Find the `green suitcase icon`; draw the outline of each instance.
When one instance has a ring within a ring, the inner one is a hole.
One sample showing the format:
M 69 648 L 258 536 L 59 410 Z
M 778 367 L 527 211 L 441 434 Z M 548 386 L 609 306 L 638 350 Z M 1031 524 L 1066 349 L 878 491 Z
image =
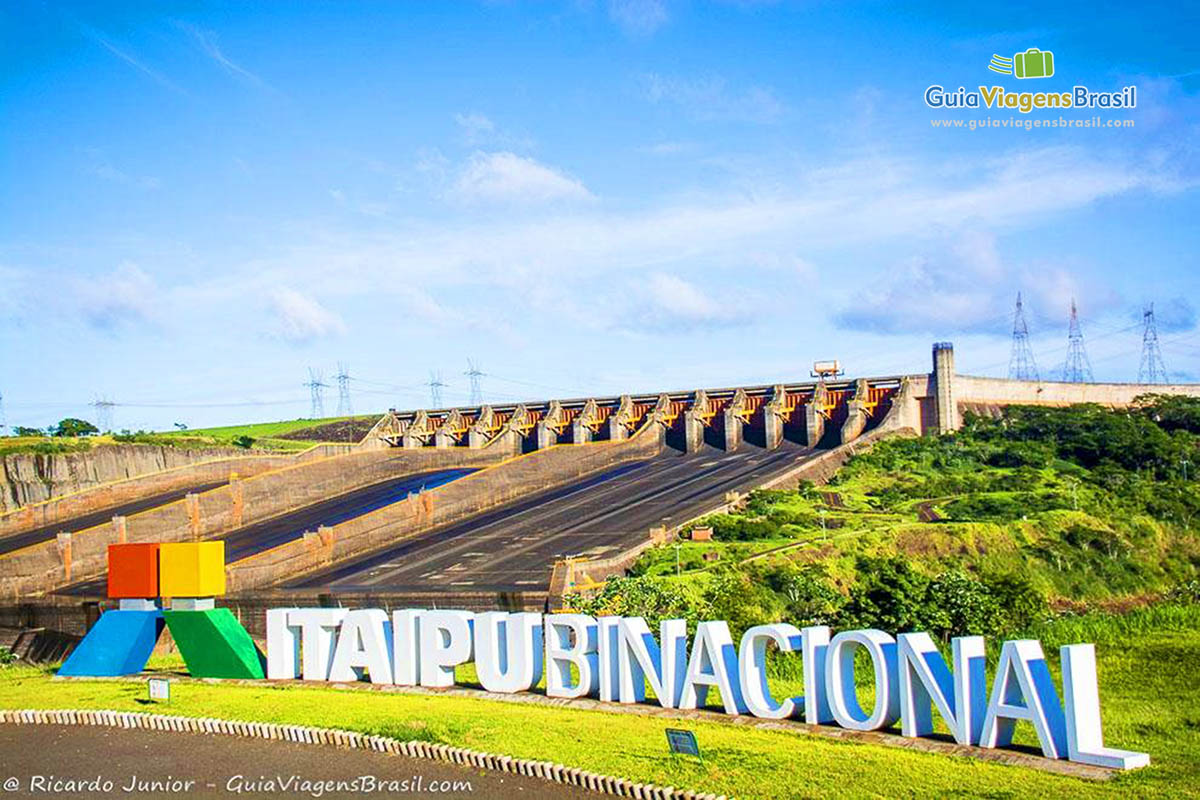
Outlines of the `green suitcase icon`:
M 1049 51 L 1042 51 L 1037 48 L 1030 48 L 1023 53 L 1017 53 L 1014 57 L 1014 74 L 1018 79 L 1035 78 L 1044 78 L 1054 76 L 1054 66 L 1053 53 Z

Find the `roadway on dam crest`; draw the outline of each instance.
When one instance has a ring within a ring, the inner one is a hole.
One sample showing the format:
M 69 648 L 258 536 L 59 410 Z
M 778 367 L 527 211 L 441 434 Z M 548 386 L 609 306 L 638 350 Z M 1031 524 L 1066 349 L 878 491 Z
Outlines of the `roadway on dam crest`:
M 713 448 L 689 455 L 671 452 L 595 475 L 573 485 L 519 500 L 473 518 L 405 540 L 392 547 L 284 585 L 290 589 L 327 589 L 334 592 L 547 591 L 554 562 L 569 556 L 605 557 L 645 541 L 652 526 L 679 524 L 721 503 L 727 490 L 747 490 L 811 457 L 812 451 L 790 443 L 773 452 L 750 446 L 730 454 Z
M 225 563 L 230 563 L 264 551 L 298 538 L 306 531 L 314 531 L 321 526 L 332 526 L 405 499 L 411 493 L 443 485 L 473 472 L 475 468 L 455 468 L 406 475 L 375 484 L 301 508 L 294 512 L 243 527 L 217 537 L 225 542 Z M 101 578 L 62 589 L 59 593 L 73 595 L 104 595 L 106 579 Z
M 128 516 L 150 510 L 182 500 L 189 493 L 199 494 L 225 485 L 228 481 L 217 481 L 169 491 L 50 524 L 28 531 L 12 534 L 0 538 L 0 554 L 5 554 L 29 546 L 54 539 L 58 533 L 68 532 L 72 533 L 109 523 L 114 516 Z

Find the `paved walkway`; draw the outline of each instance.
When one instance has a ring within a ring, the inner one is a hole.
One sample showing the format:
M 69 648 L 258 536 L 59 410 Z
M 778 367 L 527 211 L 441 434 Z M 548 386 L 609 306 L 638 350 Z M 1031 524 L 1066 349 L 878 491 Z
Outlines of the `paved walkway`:
M 0 725 L 0 798 L 63 796 L 83 797 L 294 798 L 429 795 L 445 798 L 548 800 L 552 799 L 585 800 L 598 796 L 578 788 L 553 784 L 536 778 L 510 775 L 368 751 L 200 734 L 45 725 Z

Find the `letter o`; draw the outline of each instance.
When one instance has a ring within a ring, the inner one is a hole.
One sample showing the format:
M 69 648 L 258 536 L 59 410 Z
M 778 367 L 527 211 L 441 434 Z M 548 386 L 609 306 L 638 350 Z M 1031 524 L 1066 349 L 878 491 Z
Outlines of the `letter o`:
M 833 717 L 839 725 L 849 730 L 870 731 L 888 727 L 899 719 L 899 706 L 897 646 L 894 638 L 882 631 L 870 629 L 844 632 L 835 635 L 829 645 L 826 676 L 828 700 Z M 872 661 L 875 684 L 875 701 L 869 716 L 860 706 L 855 690 L 855 653 L 861 647 L 866 651 Z

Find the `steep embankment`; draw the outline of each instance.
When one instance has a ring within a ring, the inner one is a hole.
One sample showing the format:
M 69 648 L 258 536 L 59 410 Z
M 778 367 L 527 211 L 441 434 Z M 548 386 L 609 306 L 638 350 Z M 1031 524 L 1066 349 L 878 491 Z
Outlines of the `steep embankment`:
M 238 448 L 203 448 L 199 449 L 131 444 L 92 447 L 86 450 L 50 454 L 26 452 L 0 456 L 0 513 L 107 483 L 207 461 L 247 456 L 247 450 Z

